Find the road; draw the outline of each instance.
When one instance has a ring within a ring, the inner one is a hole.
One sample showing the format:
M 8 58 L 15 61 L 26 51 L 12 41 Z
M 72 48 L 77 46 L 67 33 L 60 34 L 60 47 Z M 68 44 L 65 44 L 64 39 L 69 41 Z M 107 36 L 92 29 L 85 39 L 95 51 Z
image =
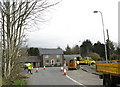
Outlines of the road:
M 81 85 L 78 87 L 88 87 L 85 85 L 89 85 L 89 86 L 90 87 L 91 84 L 92 85 L 102 85 L 102 81 L 100 80 L 99 80 L 98 76 L 88 73 L 80 69 L 81 70 L 75 70 L 67 71 L 67 76 L 63 75 L 63 72 L 60 71 L 60 67 L 49 67 L 45 70 L 42 69 L 44 68 L 39 68 L 39 72 L 37 74 L 34 69 L 33 72 L 33 73 L 28 80 L 28 85 Z M 100 87 L 102 86 L 98 86 Z M 92 87 L 94 86 L 91 86 Z
M 79 85 L 68 78 L 64 75 L 63 76 L 63 72 L 60 71 L 60 67 L 50 67 L 45 70 L 42 69 L 44 68 L 39 68 L 39 72 L 37 74 L 34 69 L 33 71 L 33 73 L 34 74 L 30 75 L 30 79 L 28 81 L 28 85 Z M 81 87 L 83 87 L 82 85 Z

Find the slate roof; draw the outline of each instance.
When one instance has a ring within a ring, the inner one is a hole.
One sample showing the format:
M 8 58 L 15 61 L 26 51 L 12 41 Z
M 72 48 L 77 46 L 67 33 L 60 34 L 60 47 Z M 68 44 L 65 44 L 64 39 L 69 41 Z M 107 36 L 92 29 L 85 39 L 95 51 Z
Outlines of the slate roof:
M 74 59 L 74 57 L 82 57 L 78 54 L 75 54 L 71 55 L 64 55 L 64 59 L 67 61 L 72 60 L 70 59 Z
M 53 49 L 43 48 L 39 48 L 40 55 L 41 54 L 45 54 L 43 55 L 47 54 L 45 55 L 56 54 L 63 54 L 63 53 L 62 49 Z
M 20 62 L 40 62 L 40 57 L 38 56 L 29 56 L 27 57 L 22 57 L 20 58 Z

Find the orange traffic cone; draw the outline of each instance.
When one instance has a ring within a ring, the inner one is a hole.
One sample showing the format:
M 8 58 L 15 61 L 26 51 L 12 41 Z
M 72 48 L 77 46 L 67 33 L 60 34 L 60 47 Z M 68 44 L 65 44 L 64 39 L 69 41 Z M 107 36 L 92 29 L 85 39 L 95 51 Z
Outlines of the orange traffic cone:
M 33 70 L 34 70 L 33 66 L 32 69 Z
M 67 75 L 66 70 L 66 68 L 64 68 L 64 75 Z
M 44 70 L 46 70 L 46 67 L 44 65 Z
M 61 71 L 63 71 L 63 67 L 61 67 Z
M 36 72 L 38 72 L 38 68 L 36 68 Z

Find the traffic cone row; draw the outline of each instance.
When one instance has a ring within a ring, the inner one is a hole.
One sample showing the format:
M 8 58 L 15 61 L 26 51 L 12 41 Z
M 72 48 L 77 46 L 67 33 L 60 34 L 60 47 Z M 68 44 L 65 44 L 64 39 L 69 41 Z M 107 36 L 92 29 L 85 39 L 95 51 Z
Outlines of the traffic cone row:
M 62 72 L 64 70 L 62 66 L 61 69 Z
M 38 72 L 38 66 L 36 69 L 36 72 Z
M 43 69 L 46 70 L 46 69 L 45 65 Z
M 38 72 L 38 68 L 37 66 L 35 72 Z M 45 65 L 43 69 L 46 70 L 46 69 Z M 33 67 L 32 70 L 34 70 Z
M 34 70 L 33 66 L 32 69 L 33 70 Z
M 67 75 L 66 70 L 66 68 L 64 68 L 64 75 Z
M 68 75 L 67 74 L 65 66 L 64 69 L 62 66 L 60 71 L 62 71 L 64 75 Z

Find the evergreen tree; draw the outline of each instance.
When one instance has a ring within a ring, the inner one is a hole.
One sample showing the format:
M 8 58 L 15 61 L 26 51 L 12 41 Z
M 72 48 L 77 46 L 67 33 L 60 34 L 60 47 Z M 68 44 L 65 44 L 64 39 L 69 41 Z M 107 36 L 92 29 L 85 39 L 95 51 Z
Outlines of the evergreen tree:
M 105 58 L 105 45 L 98 41 L 98 42 L 93 45 L 94 47 L 94 52 L 99 54 L 101 58 L 102 57 Z
M 72 54 L 80 54 L 80 47 L 77 45 L 75 45 L 72 49 Z
M 32 47 L 28 49 L 27 52 L 28 52 L 28 56 L 40 56 L 38 48 L 34 48 Z
M 68 46 L 64 49 L 66 49 L 65 54 L 67 55 L 73 53 L 71 51 L 71 47 L 70 49 L 69 45 L 66 45 Z
M 88 53 L 93 52 L 93 48 L 92 43 L 91 41 L 87 39 L 86 41 L 83 41 L 82 45 L 80 47 L 80 52 L 82 56 L 87 56 Z

